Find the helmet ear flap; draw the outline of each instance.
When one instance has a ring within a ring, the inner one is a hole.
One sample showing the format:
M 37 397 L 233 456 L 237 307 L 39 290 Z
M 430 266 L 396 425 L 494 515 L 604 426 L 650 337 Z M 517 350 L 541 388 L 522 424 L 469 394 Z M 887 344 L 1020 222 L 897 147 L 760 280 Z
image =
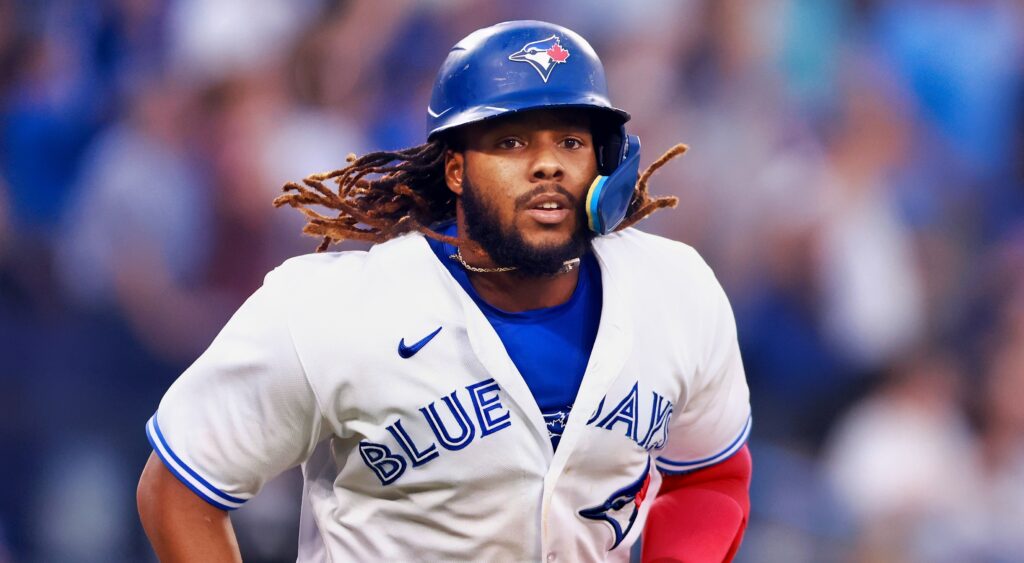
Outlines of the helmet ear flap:
M 624 126 L 611 127 L 598 125 L 594 130 L 598 173 L 604 176 L 610 175 L 616 170 L 623 159 L 624 155 L 626 135 Z
M 590 229 L 600 235 L 611 233 L 624 220 L 634 193 L 639 174 L 640 141 L 638 137 L 633 135 L 625 135 L 624 127 L 619 127 L 621 135 L 612 135 L 606 140 L 602 140 L 598 146 L 599 174 L 588 190 L 586 201 L 586 213 Z M 601 170 L 606 164 L 612 169 L 607 172 Z

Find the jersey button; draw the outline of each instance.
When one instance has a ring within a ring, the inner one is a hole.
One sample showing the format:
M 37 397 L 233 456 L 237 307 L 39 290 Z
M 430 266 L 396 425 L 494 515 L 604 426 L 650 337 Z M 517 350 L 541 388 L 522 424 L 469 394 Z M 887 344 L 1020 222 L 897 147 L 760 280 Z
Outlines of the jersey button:
M 548 552 L 546 559 L 548 562 L 552 562 L 556 560 L 557 558 L 556 554 L 554 552 L 550 552 L 549 554 Z

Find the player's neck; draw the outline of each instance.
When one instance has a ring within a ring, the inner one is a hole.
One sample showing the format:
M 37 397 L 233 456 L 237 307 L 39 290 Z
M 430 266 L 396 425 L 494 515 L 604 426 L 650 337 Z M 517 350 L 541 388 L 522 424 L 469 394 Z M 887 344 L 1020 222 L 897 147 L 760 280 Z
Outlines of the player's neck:
M 517 312 L 556 306 L 567 302 L 574 293 L 579 277 L 578 263 L 563 273 L 545 276 L 527 276 L 518 271 L 492 271 L 500 268 L 476 242 L 468 240 L 460 248 L 460 257 L 464 262 L 469 279 L 477 294 L 487 303 L 503 311 Z M 460 234 L 466 230 L 460 225 Z
M 485 302 L 503 311 L 517 312 L 556 306 L 564 303 L 570 299 L 574 292 L 579 278 L 579 268 L 574 268 L 572 271 L 552 276 L 537 277 L 523 276 L 513 272 L 480 273 L 468 272 L 470 281 L 478 294 Z

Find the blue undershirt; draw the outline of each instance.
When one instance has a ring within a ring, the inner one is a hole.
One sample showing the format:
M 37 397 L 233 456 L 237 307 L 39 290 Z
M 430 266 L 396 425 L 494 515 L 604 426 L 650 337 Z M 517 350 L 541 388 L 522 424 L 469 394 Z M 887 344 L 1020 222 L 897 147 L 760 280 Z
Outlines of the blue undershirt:
M 483 300 L 472 285 L 466 272 L 458 262 L 449 257 L 457 252 L 454 246 L 427 238 L 433 252 L 482 311 L 500 338 L 508 354 L 527 384 L 545 419 L 552 445 L 556 449 L 581 383 L 597 333 L 602 303 L 602 288 L 599 265 L 591 252 L 581 257 L 579 280 L 569 301 L 556 306 L 519 312 L 509 312 L 496 308 Z M 453 221 L 440 226 L 437 231 L 452 237 L 457 237 L 457 226 Z

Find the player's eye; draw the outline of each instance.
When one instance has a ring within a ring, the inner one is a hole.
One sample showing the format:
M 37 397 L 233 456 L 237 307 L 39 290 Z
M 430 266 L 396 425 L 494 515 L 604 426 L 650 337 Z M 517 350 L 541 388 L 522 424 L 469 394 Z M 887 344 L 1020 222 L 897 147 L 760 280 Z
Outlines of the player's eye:
M 525 145 L 520 140 L 513 137 L 510 137 L 499 140 L 497 144 L 498 148 L 509 150 L 519 148 Z
M 564 139 L 563 138 L 562 143 L 563 147 L 573 150 L 580 149 L 585 145 L 581 139 L 574 137 L 568 137 Z

